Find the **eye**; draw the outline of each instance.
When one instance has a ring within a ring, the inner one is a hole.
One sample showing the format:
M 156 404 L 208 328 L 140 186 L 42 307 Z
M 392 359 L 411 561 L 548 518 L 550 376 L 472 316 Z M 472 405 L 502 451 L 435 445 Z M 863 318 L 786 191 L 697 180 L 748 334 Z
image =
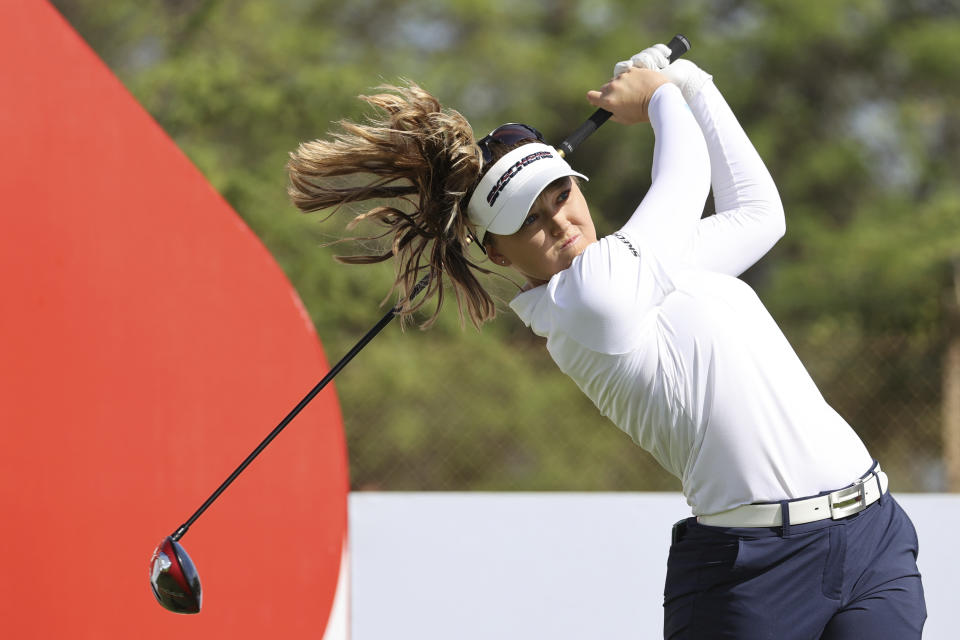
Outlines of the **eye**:
M 571 191 L 567 189 L 560 192 L 557 197 L 557 202 L 561 204 L 565 202 L 569 199 Z
M 526 219 L 522 222 L 521 228 L 527 227 L 532 224 L 538 219 L 538 215 L 533 213 L 528 215 Z

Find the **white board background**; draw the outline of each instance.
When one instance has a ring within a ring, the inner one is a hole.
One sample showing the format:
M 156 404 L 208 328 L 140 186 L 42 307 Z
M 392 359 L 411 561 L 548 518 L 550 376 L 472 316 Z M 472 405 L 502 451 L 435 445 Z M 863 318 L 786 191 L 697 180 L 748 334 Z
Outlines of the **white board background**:
M 350 495 L 351 640 L 473 640 L 590 639 L 619 640 L 662 637 L 662 593 L 671 524 L 690 514 L 683 497 L 672 493 L 364 493 Z M 955 578 L 960 574 L 960 555 L 955 547 L 960 526 L 960 495 L 900 494 L 896 497 L 913 519 L 920 536 L 919 564 L 924 580 L 928 613 L 925 640 L 953 640 L 960 617 Z

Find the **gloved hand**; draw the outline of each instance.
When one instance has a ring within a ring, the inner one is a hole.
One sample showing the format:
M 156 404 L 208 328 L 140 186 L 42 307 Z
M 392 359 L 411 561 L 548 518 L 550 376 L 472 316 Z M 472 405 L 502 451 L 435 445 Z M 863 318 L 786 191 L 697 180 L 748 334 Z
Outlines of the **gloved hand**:
M 670 48 L 663 44 L 656 44 L 635 55 L 629 60 L 618 62 L 615 66 L 613 77 L 616 77 L 630 68 L 635 66 L 658 71 L 665 69 L 670 64 L 669 57 L 671 54 Z
M 679 59 L 672 63 L 669 62 L 670 50 L 665 44 L 656 44 L 633 56 L 630 60 L 618 62 L 614 69 L 614 77 L 635 66 L 654 70 L 662 73 L 674 84 L 679 87 L 685 99 L 689 103 L 712 76 L 701 69 L 696 64 L 684 59 Z

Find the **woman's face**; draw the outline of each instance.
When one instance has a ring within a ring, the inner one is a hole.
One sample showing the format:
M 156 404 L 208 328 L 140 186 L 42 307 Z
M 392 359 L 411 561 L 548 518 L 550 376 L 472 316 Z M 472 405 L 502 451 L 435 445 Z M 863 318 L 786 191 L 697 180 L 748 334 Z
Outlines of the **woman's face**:
M 487 246 L 489 257 L 497 264 L 510 267 L 522 274 L 534 286 L 546 283 L 553 275 L 569 267 L 575 257 L 581 254 L 587 246 L 597 241 L 595 228 L 586 202 L 576 181 L 568 176 L 555 181 L 546 187 L 532 206 L 520 230 L 511 235 L 493 235 L 492 240 Z

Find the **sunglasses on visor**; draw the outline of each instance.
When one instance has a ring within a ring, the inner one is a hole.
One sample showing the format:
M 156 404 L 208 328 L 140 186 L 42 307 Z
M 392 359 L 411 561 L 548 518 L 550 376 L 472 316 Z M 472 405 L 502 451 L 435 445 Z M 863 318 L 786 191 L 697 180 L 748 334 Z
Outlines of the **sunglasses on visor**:
M 539 142 L 545 142 L 541 133 L 532 127 L 521 123 L 507 123 L 496 128 L 477 143 L 482 153 L 484 165 L 489 164 L 493 159 L 494 155 L 490 147 L 490 143 L 498 143 L 508 147 L 524 140 L 535 140 Z
M 494 157 L 493 151 L 489 148 L 491 143 L 497 143 L 509 147 L 521 141 L 528 140 L 534 140 L 540 142 L 545 142 L 541 133 L 533 127 L 520 123 L 507 123 L 498 127 L 478 141 L 478 146 L 481 151 L 484 165 L 491 163 Z M 471 241 L 486 255 L 487 251 L 480 240 L 472 231 L 467 231 Z

